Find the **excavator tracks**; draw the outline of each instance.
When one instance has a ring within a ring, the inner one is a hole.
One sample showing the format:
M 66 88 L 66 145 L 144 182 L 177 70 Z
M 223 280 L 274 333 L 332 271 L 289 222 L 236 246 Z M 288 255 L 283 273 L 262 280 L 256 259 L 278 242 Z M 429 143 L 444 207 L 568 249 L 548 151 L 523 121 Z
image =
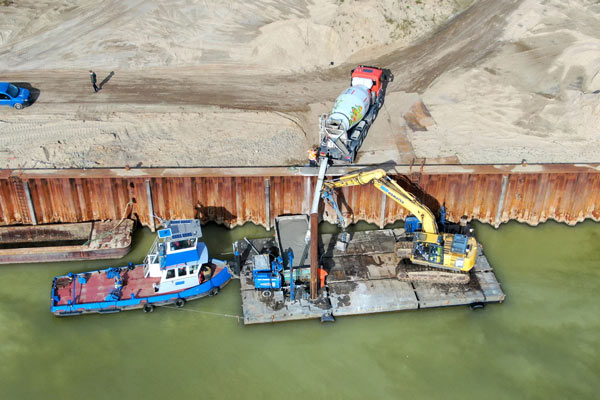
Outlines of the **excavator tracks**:
M 414 264 L 407 259 L 402 259 L 397 268 L 397 277 L 399 281 L 433 283 L 444 284 L 468 284 L 470 280 L 470 275 L 468 272 L 456 271 L 458 272 L 441 270 L 436 268 Z

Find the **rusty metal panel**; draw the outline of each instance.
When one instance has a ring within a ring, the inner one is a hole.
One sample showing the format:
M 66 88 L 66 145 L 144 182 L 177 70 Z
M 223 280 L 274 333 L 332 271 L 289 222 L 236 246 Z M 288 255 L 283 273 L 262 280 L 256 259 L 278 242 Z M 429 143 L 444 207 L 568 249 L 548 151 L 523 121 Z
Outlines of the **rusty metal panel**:
M 17 196 L 13 186 L 9 179 L 0 179 L 0 223 L 4 225 L 8 225 L 25 223 L 26 216 L 22 213 L 18 204 Z
M 573 225 L 588 218 L 598 221 L 600 216 L 600 174 L 590 173 L 569 173 L 565 174 L 513 175 L 509 176 L 504 210 L 502 212 L 501 221 L 506 222 L 513 219 L 535 225 L 550 219 Z
M 47 177 L 34 174 L 22 180 L 28 182 L 35 211 L 40 223 L 73 222 L 122 218 L 127 215 L 137 219 L 144 225 L 150 225 L 146 192 L 146 179 L 150 182 L 155 215 L 165 219 L 180 218 L 201 218 L 204 222 L 213 221 L 232 227 L 248 222 L 266 226 L 265 176 L 188 176 L 186 172 L 183 176 L 151 177 L 109 176 L 85 178 L 80 175 Z M 587 218 L 600 220 L 600 173 L 588 170 L 567 172 L 513 173 L 485 170 L 485 173 L 469 172 L 446 174 L 421 174 L 416 182 L 411 182 L 402 175 L 391 176 L 438 214 L 441 204 L 446 206 L 448 220 L 457 221 L 462 215 L 498 226 L 502 222 L 515 220 L 533 225 L 552 219 L 572 225 Z M 381 216 L 382 194 L 370 184 L 365 186 L 345 188 L 340 192 L 340 206 L 349 222 L 365 221 L 373 223 L 391 223 L 405 217 L 407 212 L 389 198 Z M 270 199 L 271 219 L 279 215 L 305 213 L 309 210 L 316 177 L 297 175 L 267 175 L 270 181 Z M 29 216 L 24 214 L 15 185 L 8 176 L 0 178 L 0 225 L 29 223 Z M 324 220 L 335 222 L 336 216 L 329 206 L 322 206 Z M 506 192 L 501 202 L 503 179 L 506 179 Z
M 273 220 L 275 216 L 302 213 L 307 211 L 303 209 L 303 203 L 306 202 L 305 198 L 304 177 L 297 176 L 295 177 L 278 177 L 271 177 L 271 212 Z

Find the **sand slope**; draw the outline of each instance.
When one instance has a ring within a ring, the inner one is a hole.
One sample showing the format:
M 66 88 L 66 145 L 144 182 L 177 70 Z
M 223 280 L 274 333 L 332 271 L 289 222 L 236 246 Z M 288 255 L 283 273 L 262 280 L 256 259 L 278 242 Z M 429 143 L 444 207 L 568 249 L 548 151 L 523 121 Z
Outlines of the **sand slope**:
M 410 136 L 418 156 L 440 157 L 456 155 L 462 162 L 520 162 L 523 158 L 530 162 L 598 162 L 600 152 L 600 95 L 594 92 L 600 90 L 600 27 L 597 23 L 600 16 L 600 5 L 590 1 L 524 1 L 515 13 L 511 15 L 500 39 L 502 44 L 496 51 L 471 68 L 459 68 L 442 74 L 422 96 L 438 125 L 427 133 L 417 132 Z
M 318 115 L 330 110 L 334 98 L 347 86 L 349 71 L 357 62 L 391 67 L 396 76 L 382 112 L 371 130 L 357 161 L 364 163 L 393 162 L 406 163 L 417 157 L 433 162 L 489 163 L 518 162 L 597 162 L 600 152 L 599 127 L 600 53 L 599 3 L 591 0 L 480 0 L 459 15 L 453 14 L 471 1 L 433 0 L 410 2 L 388 0 L 238 1 L 130 0 L 95 2 L 87 0 L 21 1 L 0 8 L 0 80 L 22 82 L 37 90 L 37 102 L 26 110 L 0 109 L 0 165 L 12 168 L 29 167 L 290 165 L 304 163 L 307 149 L 318 142 Z M 412 131 L 403 116 L 420 100 L 431 114 L 425 130 Z M 107 82 L 99 93 L 92 92 L 87 71 L 91 67 Z
M 343 1 L 331 0 L 270 0 L 241 2 L 234 0 L 212 1 L 166 0 L 106 0 L 101 2 L 88 0 L 21 0 L 1 9 L 4 17 L 0 23 L 0 70 L 84 68 L 118 68 L 141 69 L 151 67 L 171 67 L 209 64 L 258 65 L 276 70 L 304 70 L 345 61 L 360 50 L 386 45 L 401 46 L 443 22 L 455 9 L 457 1 L 421 0 L 418 5 L 390 0 Z

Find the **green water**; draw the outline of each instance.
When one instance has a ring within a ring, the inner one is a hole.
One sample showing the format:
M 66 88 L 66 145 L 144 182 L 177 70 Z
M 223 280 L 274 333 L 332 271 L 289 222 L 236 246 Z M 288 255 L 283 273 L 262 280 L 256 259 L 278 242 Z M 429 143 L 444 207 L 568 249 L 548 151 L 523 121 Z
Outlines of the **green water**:
M 122 261 L 0 266 L 0 399 L 323 399 L 597 399 L 600 388 L 600 223 L 585 222 L 573 228 L 551 222 L 535 228 L 511 223 L 497 230 L 485 225 L 476 225 L 477 235 L 507 295 L 506 303 L 475 311 L 464 307 L 339 318 L 335 324 L 321 325 L 317 320 L 245 327 L 234 319 L 199 313 L 194 311 L 241 314 L 239 281 L 232 281 L 218 296 L 188 303 L 184 309 L 157 309 L 152 315 L 136 310 L 118 314 L 57 318 L 49 312 L 49 284 L 55 275 L 142 260 L 154 237 L 143 230 L 135 235 L 135 250 Z M 246 235 L 250 237 L 269 236 L 264 230 L 249 225 L 231 231 L 212 225 L 203 229 L 213 255 L 231 251 L 230 242 Z

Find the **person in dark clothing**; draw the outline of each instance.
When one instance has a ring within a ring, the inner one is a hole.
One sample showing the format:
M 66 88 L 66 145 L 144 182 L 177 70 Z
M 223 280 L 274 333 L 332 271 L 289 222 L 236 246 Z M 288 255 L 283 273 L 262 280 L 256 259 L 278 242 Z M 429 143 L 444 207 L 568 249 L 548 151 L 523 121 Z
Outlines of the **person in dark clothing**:
M 91 70 L 90 71 L 90 76 L 91 82 L 93 86 L 94 91 L 97 92 L 98 90 L 96 74 Z

